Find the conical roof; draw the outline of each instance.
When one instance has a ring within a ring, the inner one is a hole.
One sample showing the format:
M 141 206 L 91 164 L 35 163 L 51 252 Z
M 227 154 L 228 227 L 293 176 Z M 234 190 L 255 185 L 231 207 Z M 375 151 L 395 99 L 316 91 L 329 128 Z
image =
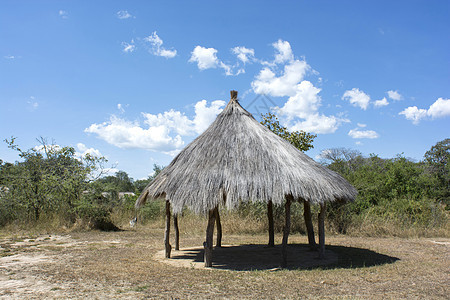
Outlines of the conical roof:
M 221 203 L 232 209 L 242 201 L 257 201 L 283 203 L 287 195 L 313 203 L 320 203 L 339 200 L 346 201 L 355 199 L 357 191 L 340 175 L 319 164 L 285 140 L 278 136 L 262 125 L 237 102 L 237 92 L 232 91 L 232 98 L 224 110 L 219 114 L 214 122 L 198 137 L 183 149 L 173 160 L 143 191 L 136 203 L 137 207 L 143 205 L 147 199 L 163 197 L 171 203 L 174 214 L 179 214 L 185 205 L 196 213 L 206 213 Z

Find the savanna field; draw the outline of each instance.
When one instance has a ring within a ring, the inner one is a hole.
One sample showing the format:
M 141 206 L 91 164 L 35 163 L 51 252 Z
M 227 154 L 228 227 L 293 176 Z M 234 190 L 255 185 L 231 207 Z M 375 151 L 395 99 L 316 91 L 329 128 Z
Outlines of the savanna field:
M 100 165 L 91 157 L 90 166 L 72 158 L 70 148 L 56 149 L 47 152 L 47 157 L 35 151 L 22 152 L 26 162 L 12 164 L 2 163 L 2 180 L 8 191 L 3 191 L 1 199 L 2 223 L 0 234 L 0 298 L 99 298 L 303 298 L 423 298 L 446 299 L 450 265 L 449 257 L 448 190 L 441 175 L 448 176 L 448 165 L 440 165 L 442 152 L 448 156 L 448 139 L 431 148 L 420 163 L 400 156 L 392 159 L 382 159 L 376 156 L 366 157 L 348 149 L 334 149 L 326 165 L 344 175 L 359 191 L 357 201 L 341 205 L 329 205 L 326 219 L 326 253 L 329 260 L 324 263 L 317 259 L 317 252 L 308 253 L 306 231 L 303 219 L 303 205 L 294 202 L 291 213 L 290 262 L 285 270 L 276 265 L 281 251 L 278 245 L 272 252 L 274 265 L 263 265 L 269 258 L 259 254 L 267 243 L 267 224 L 266 205 L 261 203 L 243 203 L 234 211 L 221 210 L 223 233 L 223 257 L 217 255 L 212 269 L 197 268 L 203 255 L 197 250 L 184 257 L 175 250 L 170 264 L 157 256 L 164 248 L 164 201 L 151 201 L 136 212 L 134 205 L 139 192 L 152 178 L 144 182 L 131 180 L 125 172 L 86 181 L 86 176 Z M 206 219 L 185 210 L 179 219 L 181 248 L 201 247 L 205 238 Z M 284 206 L 274 205 L 275 244 L 280 245 L 284 218 Z M 312 206 L 313 223 L 316 227 L 318 207 Z M 254 259 L 246 261 L 245 252 L 254 251 Z M 138 221 L 134 227 L 130 227 L 129 221 L 136 216 Z M 243 258 L 233 257 L 231 245 Z M 296 253 L 304 253 L 305 258 L 292 259 Z M 50 172 L 59 163 L 58 174 Z M 162 168 L 155 166 L 155 177 Z M 123 195 L 125 191 L 133 194 Z

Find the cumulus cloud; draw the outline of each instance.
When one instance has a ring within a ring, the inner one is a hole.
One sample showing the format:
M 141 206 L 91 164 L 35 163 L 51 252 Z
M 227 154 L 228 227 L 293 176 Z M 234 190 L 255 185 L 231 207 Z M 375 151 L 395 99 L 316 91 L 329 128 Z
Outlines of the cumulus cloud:
M 320 134 L 325 134 L 334 133 L 343 122 L 349 122 L 349 120 L 340 118 L 333 116 L 327 116 L 319 113 L 315 113 L 308 116 L 303 120 L 299 120 L 292 123 L 290 125 L 288 124 L 290 130 L 294 131 L 299 130 Z
M 348 133 L 349 136 L 355 139 L 375 139 L 379 137 L 379 134 L 376 132 L 372 130 L 359 130 L 359 128 L 357 128 L 350 130 Z
M 142 128 L 138 122 L 131 122 L 117 117 L 113 115 L 108 122 L 106 122 L 99 124 L 93 124 L 84 131 L 88 133 L 94 133 L 107 142 L 120 148 L 137 148 L 164 152 L 173 150 L 182 147 L 184 143 L 179 135 L 173 137 L 169 135 L 169 129 L 163 126 L 157 126 L 145 128 Z
M 218 51 L 219 50 L 217 50 L 213 48 L 208 48 L 200 46 L 196 46 L 192 52 L 191 57 L 188 62 L 192 62 L 197 63 L 198 68 L 201 70 L 209 69 L 211 68 L 215 68 L 219 65 L 219 61 L 216 55 Z
M 282 63 L 289 62 L 294 60 L 294 56 L 289 42 L 285 41 L 284 41 L 280 39 L 276 42 L 271 45 L 278 51 L 276 52 L 274 62 L 279 64 Z
M 238 75 L 245 72 L 243 69 L 239 69 L 237 72 L 233 72 L 233 70 L 237 65 L 233 66 L 229 65 L 218 59 L 217 54 L 218 50 L 214 48 L 208 48 L 200 46 L 196 46 L 192 52 L 190 57 L 189 62 L 193 63 L 197 63 L 197 67 L 201 70 L 203 70 L 220 67 L 225 71 L 225 75 L 230 76 L 234 75 Z
M 286 115 L 293 118 L 297 116 L 303 118 L 307 118 L 308 115 L 316 112 L 321 104 L 321 97 L 318 95 L 321 89 L 314 86 L 310 81 L 304 80 L 295 86 L 295 92 L 288 100 L 280 110 L 279 110 L 281 114 Z
M 297 93 L 298 84 L 302 81 L 307 71 L 310 70 L 310 66 L 303 60 L 296 60 L 284 66 L 284 71 L 282 75 L 277 77 L 274 71 L 268 67 L 263 68 L 251 84 L 255 93 L 260 94 L 264 94 L 274 96 L 293 96 Z
M 84 132 L 97 134 L 100 138 L 111 144 L 121 148 L 137 148 L 163 152 L 170 155 L 177 152 L 184 145 L 183 136 L 191 136 L 203 132 L 213 121 L 218 113 L 222 111 L 225 102 L 221 100 L 214 101 L 208 106 L 207 101 L 203 100 L 195 103 L 195 116 L 191 119 L 183 113 L 179 111 L 171 110 L 157 114 L 143 113 L 144 121 L 142 125 L 138 121 L 133 122 L 119 118 L 113 115 L 109 121 L 99 124 L 93 124 L 89 127 Z
M 117 17 L 117 18 L 122 19 L 127 19 L 133 17 L 127 10 L 121 10 L 116 13 Z
M 365 93 L 357 88 L 352 88 L 354 89 L 345 91 L 341 99 L 343 100 L 347 100 L 348 101 L 354 106 L 360 107 L 361 109 L 365 110 L 368 108 L 370 101 L 370 96 Z
M 226 105 L 226 101 L 219 100 L 213 101 L 208 108 L 206 99 L 195 103 L 195 116 L 193 121 L 194 127 L 195 132 L 198 134 L 202 133 L 215 119 L 218 114 L 222 111 L 224 106 Z
M 168 50 L 162 46 L 163 42 L 161 38 L 157 35 L 156 31 L 154 31 L 151 35 L 145 38 L 144 37 L 144 41 L 150 43 L 151 47 L 150 52 L 155 55 L 160 56 L 167 58 L 172 58 L 176 56 L 177 52 L 176 50 Z
M 410 120 L 417 125 L 422 119 L 429 118 L 434 119 L 439 118 L 446 117 L 450 116 L 450 99 L 439 98 L 427 109 L 420 109 L 416 106 L 408 107 L 398 114 L 400 115 L 404 115 L 406 119 Z
M 280 97 L 289 97 L 281 108 L 276 107 L 283 125 L 287 126 L 289 130 L 302 130 L 317 133 L 330 133 L 335 132 L 342 122 L 347 122 L 348 120 L 332 116 L 327 116 L 319 112 L 322 100 L 319 94 L 321 89 L 316 87 L 309 81 L 304 79 L 307 73 L 312 70 L 305 60 L 294 59 L 293 53 L 289 43 L 285 41 L 279 40 L 273 44 L 275 51 L 275 59 L 273 63 L 262 63 L 266 66 L 256 75 L 254 80 L 251 85 L 255 93 L 269 96 Z M 284 63 L 283 71 L 279 74 L 276 73 L 279 65 Z
M 450 99 L 448 99 L 438 98 L 430 107 L 426 113 L 434 119 L 448 116 L 450 116 Z
M 240 61 L 245 64 L 251 62 L 255 60 L 255 54 L 254 49 L 250 49 L 242 46 L 240 47 L 235 47 L 231 49 L 233 54 L 235 54 Z
M 85 144 L 81 143 L 77 143 L 77 145 L 76 146 L 78 151 L 74 155 L 78 158 L 86 157 L 85 156 L 89 154 L 90 156 L 101 157 L 103 156 L 99 150 L 97 149 L 92 148 L 88 148 Z
M 123 49 L 122 51 L 126 53 L 130 53 L 134 51 L 135 51 L 136 47 L 134 43 L 134 42 L 133 38 L 130 43 L 124 42 L 122 42 Z
M 403 115 L 404 115 L 406 119 L 411 120 L 414 124 L 418 124 L 419 123 L 421 119 L 423 119 L 427 117 L 427 110 L 425 109 L 418 109 L 418 107 L 417 106 L 413 106 L 407 108 L 398 114 Z
M 403 96 L 397 91 L 389 90 L 388 92 L 387 90 L 388 97 L 393 100 L 398 101 L 403 99 Z
M 377 108 L 389 105 L 389 103 L 386 98 L 387 97 L 383 97 L 383 99 L 377 100 L 374 102 L 374 106 Z

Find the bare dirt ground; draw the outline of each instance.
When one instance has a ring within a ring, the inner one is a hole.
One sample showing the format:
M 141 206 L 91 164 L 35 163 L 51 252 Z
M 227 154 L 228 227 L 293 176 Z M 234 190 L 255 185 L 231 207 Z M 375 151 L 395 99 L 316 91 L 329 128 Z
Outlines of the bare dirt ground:
M 201 268 L 201 249 L 195 248 L 173 252 L 174 258 L 168 263 L 159 252 L 163 249 L 163 229 L 142 228 L 115 232 L 73 232 L 69 234 L 28 236 L 10 236 L 3 234 L 0 240 L 0 299 L 83 298 L 97 299 L 112 298 L 134 299 L 157 298 L 345 298 L 397 299 L 404 298 L 449 299 L 450 274 L 450 240 L 439 238 L 404 239 L 400 238 L 362 238 L 343 236 L 327 237 L 327 262 L 316 260 L 316 253 L 307 251 L 306 237 L 297 235 L 290 236 L 289 269 L 276 269 L 280 258 L 280 248 L 268 249 L 264 247 L 267 237 L 263 235 L 224 236 L 223 244 L 235 246 L 214 250 L 214 269 Z M 181 236 L 181 248 L 200 247 L 205 237 L 193 234 Z

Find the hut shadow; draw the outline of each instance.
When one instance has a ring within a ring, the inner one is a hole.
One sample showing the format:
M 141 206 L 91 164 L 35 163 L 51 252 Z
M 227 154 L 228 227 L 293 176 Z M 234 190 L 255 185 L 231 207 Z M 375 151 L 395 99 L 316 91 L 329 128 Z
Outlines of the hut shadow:
M 309 251 L 309 246 L 305 244 L 290 244 L 288 247 L 288 265 L 287 269 L 324 269 L 347 268 L 359 268 L 394 263 L 398 258 L 378 253 L 368 249 L 340 246 L 326 245 L 326 258 L 323 260 L 318 259 L 318 251 Z M 225 246 L 221 248 L 214 248 L 213 253 L 213 269 L 219 269 L 240 271 L 251 270 L 278 270 L 281 260 L 281 244 L 269 249 L 266 245 L 254 244 L 249 245 L 229 246 Z M 198 248 L 183 249 L 173 252 L 171 260 L 176 264 L 177 259 L 180 265 L 187 264 L 203 265 L 204 249 Z

